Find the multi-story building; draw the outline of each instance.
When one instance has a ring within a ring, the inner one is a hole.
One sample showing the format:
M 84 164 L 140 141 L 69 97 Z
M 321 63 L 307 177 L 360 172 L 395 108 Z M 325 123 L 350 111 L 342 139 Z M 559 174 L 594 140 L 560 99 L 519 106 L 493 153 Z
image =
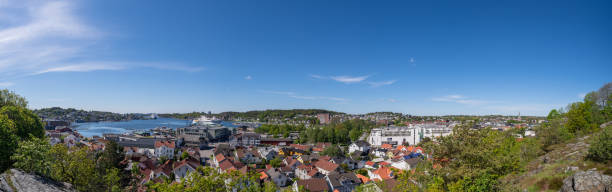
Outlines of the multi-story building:
M 174 151 L 176 146 L 174 141 L 156 141 L 155 144 L 155 156 L 159 158 L 162 157 L 166 157 L 169 159 L 175 158 L 174 157 Z
M 327 124 L 331 123 L 331 115 L 328 113 L 319 113 L 321 114 L 317 114 L 317 118 L 319 119 L 320 124 Z
M 227 140 L 232 132 L 226 127 L 222 126 L 200 125 L 192 126 L 180 128 L 177 129 L 177 136 L 180 142 L 184 143 L 186 146 L 197 147 L 202 147 L 206 145 L 210 142 Z
M 230 138 L 229 142 L 231 146 L 256 146 L 260 144 L 261 139 L 261 135 L 257 133 L 247 132 L 243 132 L 245 133 L 240 133 L 232 135 Z
M 399 145 L 403 144 L 414 145 L 418 144 L 422 139 L 426 137 L 433 138 L 441 136 L 445 136 L 451 134 L 454 124 L 435 124 L 411 124 L 407 126 L 395 126 L 383 127 L 372 129 L 368 141 L 372 146 L 380 146 L 383 144 Z

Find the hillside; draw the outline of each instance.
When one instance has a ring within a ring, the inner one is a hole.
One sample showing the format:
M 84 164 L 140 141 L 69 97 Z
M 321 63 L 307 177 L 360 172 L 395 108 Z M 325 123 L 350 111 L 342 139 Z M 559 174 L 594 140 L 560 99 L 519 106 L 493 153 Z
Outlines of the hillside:
M 35 114 L 44 119 L 51 119 L 67 121 L 74 122 L 86 122 L 109 121 L 134 120 L 139 119 L 143 119 L 146 117 L 142 114 L 122 114 L 109 112 L 97 111 L 88 111 L 69 108 L 52 107 L 50 108 L 45 108 L 33 110 Z
M 281 119 L 298 117 L 303 116 L 311 116 L 316 115 L 320 113 L 341 114 L 340 112 L 336 112 L 327 110 L 319 109 L 290 109 L 286 110 L 276 109 L 271 109 L 267 110 L 258 110 L 242 112 L 223 112 L 216 114 L 210 114 L 213 116 L 226 120 L 233 120 L 237 119 L 248 120 L 256 120 L 265 121 L 269 119 Z M 162 114 L 159 115 L 163 117 L 168 117 L 180 119 L 192 119 L 200 117 L 202 115 L 208 115 L 204 112 L 194 112 L 190 113 L 182 113 Z
M 549 147 L 550 151 L 529 162 L 524 172 L 517 174 L 511 174 L 499 180 L 506 185 L 505 189 L 510 189 L 524 191 L 557 191 L 562 188 L 565 179 L 580 171 L 595 171 L 607 175 L 612 175 L 612 162 L 602 163 L 593 162 L 585 159 L 592 141 L 596 134 L 592 134 L 577 138 L 562 144 L 554 145 Z

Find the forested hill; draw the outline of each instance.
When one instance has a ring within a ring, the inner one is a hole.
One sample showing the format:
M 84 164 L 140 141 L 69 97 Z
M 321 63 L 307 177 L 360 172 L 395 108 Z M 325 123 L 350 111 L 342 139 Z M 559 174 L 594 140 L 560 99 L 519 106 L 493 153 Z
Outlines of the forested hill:
M 95 111 L 90 111 L 80 110 L 72 108 L 67 108 L 53 107 L 51 108 L 47 108 L 37 109 L 33 111 L 35 114 L 44 119 L 50 119 L 67 121 L 74 122 L 74 121 L 81 122 L 113 121 L 130 120 L 143 119 L 146 117 L 142 114 L 122 114 L 109 112 Z
M 328 113 L 332 115 L 338 114 L 342 114 L 344 113 L 320 109 L 291 109 L 287 110 L 275 109 L 268 110 L 258 110 L 243 112 L 224 112 L 216 114 L 211 114 L 211 115 L 222 119 L 229 120 L 241 119 L 246 120 L 255 120 L 278 119 L 293 118 L 303 116 L 314 116 L 320 113 Z M 190 113 L 184 113 L 162 114 L 159 115 L 165 117 L 170 117 L 180 119 L 191 119 L 201 117 L 199 116 L 208 114 L 204 112 L 194 112 Z

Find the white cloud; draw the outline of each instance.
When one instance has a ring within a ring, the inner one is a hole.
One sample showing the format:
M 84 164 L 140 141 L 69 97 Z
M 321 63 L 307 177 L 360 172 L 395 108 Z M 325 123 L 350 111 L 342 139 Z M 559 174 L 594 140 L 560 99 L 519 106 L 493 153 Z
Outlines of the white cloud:
M 467 97 L 460 95 L 455 94 L 453 95 L 449 95 L 441 97 L 432 98 L 433 101 L 442 102 L 450 102 L 462 104 L 478 105 L 481 104 L 492 103 L 489 101 L 472 99 L 468 99 Z
M 9 87 L 14 85 L 14 83 L 10 82 L 0 82 L 0 87 Z
M 579 99 L 584 99 L 584 98 L 586 95 L 586 93 L 582 93 L 578 94 L 578 96 Z
M 201 67 L 184 66 L 174 63 L 161 63 L 130 61 L 100 61 L 97 57 L 101 49 L 96 43 L 105 37 L 105 33 L 91 25 L 85 23 L 74 11 L 76 7 L 75 2 L 62 0 L 54 1 L 15 1 L 19 3 L 0 0 L 0 80 L 54 72 L 84 72 L 102 70 L 117 70 L 140 67 L 190 72 L 197 72 L 205 69 Z
M 262 92 L 271 94 L 284 95 L 285 95 L 291 98 L 307 100 L 322 100 L 341 101 L 345 101 L 348 99 L 338 97 L 334 97 L 316 96 L 306 96 L 297 94 L 293 92 L 274 91 L 260 91 Z
M 249 75 L 244 78 L 246 80 L 252 80 L 252 76 Z
M 336 81 L 349 84 L 350 83 L 356 83 L 361 82 L 367 79 L 370 76 L 355 76 L 357 77 L 349 76 L 332 76 L 331 79 Z
M 396 82 L 396 80 L 388 80 L 390 81 L 374 82 L 368 82 L 368 84 L 369 84 L 373 87 L 378 87 L 386 85 L 390 85 Z
M 101 70 L 120 70 L 125 68 L 121 65 L 110 63 L 89 63 L 87 64 L 83 64 L 69 65 L 58 67 L 45 69 L 40 71 L 35 72 L 34 74 L 40 74 L 54 72 L 85 72 Z
M 390 99 L 386 99 L 387 101 L 392 103 L 396 103 L 397 101 L 398 100 L 394 99 L 388 98 Z
M 309 76 L 316 79 L 326 79 L 328 78 L 318 75 L 314 74 L 310 74 Z

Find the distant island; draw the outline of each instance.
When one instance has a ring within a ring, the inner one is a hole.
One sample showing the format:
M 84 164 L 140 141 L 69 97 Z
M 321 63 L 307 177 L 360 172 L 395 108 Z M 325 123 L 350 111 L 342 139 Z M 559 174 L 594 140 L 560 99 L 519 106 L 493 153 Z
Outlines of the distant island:
M 96 111 L 88 111 L 71 108 L 50 107 L 52 108 L 47 108 L 37 109 L 32 111 L 37 115 L 43 119 L 49 119 L 62 121 L 75 122 L 88 122 L 111 121 L 117 121 L 136 120 L 157 118 L 157 114 L 151 114 L 131 113 L 123 114 L 110 112 Z

